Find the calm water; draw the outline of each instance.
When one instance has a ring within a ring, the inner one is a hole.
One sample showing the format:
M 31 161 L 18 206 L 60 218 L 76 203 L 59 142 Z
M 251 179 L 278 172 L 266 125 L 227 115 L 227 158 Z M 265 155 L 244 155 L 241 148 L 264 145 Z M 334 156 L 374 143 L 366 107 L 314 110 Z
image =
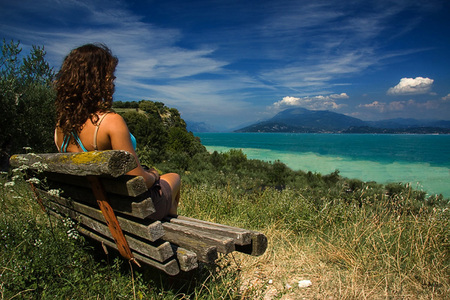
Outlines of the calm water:
M 209 151 L 226 151 L 232 148 L 242 149 L 248 158 L 270 161 L 280 160 L 293 169 L 327 174 L 339 169 L 341 176 L 360 179 L 366 181 L 376 181 L 380 183 L 395 182 L 411 183 L 415 188 L 424 190 L 431 194 L 442 193 L 446 198 L 450 197 L 450 135 L 383 135 L 361 134 L 301 134 L 279 133 L 195 133 Z

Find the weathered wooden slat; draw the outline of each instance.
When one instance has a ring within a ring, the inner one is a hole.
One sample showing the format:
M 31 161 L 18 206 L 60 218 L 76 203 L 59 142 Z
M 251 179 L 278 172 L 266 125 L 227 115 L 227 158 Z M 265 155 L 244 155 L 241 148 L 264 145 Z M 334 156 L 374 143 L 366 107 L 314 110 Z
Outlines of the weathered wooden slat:
M 135 259 L 150 266 L 151 266 L 163 271 L 168 274 L 172 276 L 179 274 L 180 270 L 178 263 L 175 258 L 174 258 L 162 263 L 154 260 L 150 258 L 135 252 L 132 252 Z M 79 227 L 78 230 L 80 233 L 91 238 L 103 243 L 109 247 L 116 249 L 118 248 L 115 243 L 83 227 Z
M 155 211 L 153 204 L 153 202 L 148 193 L 146 193 L 136 197 L 130 197 L 120 196 L 113 194 L 108 194 L 109 201 L 114 211 L 118 212 L 142 219 L 146 218 Z M 62 183 L 53 182 L 49 184 L 51 189 L 60 189 L 63 191 L 60 196 L 89 204 L 93 206 L 97 205 L 96 200 L 91 190 L 86 188 L 78 187 Z
M 25 154 L 13 155 L 10 159 L 10 164 L 14 167 L 25 165 L 32 169 L 36 169 L 44 171 L 81 176 L 93 175 L 96 176 L 110 176 L 117 177 L 126 173 L 137 167 L 136 161 L 133 155 L 128 152 L 120 150 L 108 150 L 106 151 L 95 151 L 75 153 L 59 153 L 37 154 Z
M 155 260 L 162 262 L 173 256 L 174 254 L 173 250 L 169 242 L 165 242 L 160 244 L 151 245 L 150 242 L 144 242 L 129 235 L 130 234 L 125 234 L 125 237 L 131 249 L 134 251 L 153 258 Z M 90 228 L 96 232 L 100 234 L 109 238 L 113 238 L 111 233 L 106 225 L 94 219 L 63 206 L 50 201 L 45 203 L 52 209 L 70 217 L 71 218 L 76 220 L 85 226 Z
M 105 177 L 99 178 L 103 186 L 108 193 L 116 194 L 124 196 L 136 197 L 148 191 L 144 178 L 140 176 L 123 175 L 116 178 L 111 178 Z M 85 176 L 78 176 L 66 174 L 61 174 L 46 172 L 40 176 L 48 180 L 63 183 L 69 183 L 75 186 L 87 188 L 90 188 L 90 184 Z
M 179 274 L 180 270 L 179 266 L 176 259 L 170 259 L 163 263 L 158 262 L 150 258 L 145 256 L 138 253 L 132 252 L 135 259 L 148 265 L 156 268 L 163 271 L 172 276 Z M 77 229 L 83 235 L 100 242 L 104 244 L 109 247 L 117 250 L 117 245 L 112 241 L 94 232 L 89 228 L 81 227 L 83 226 L 78 226 Z M 47 211 L 53 216 L 59 219 L 63 217 L 57 212 L 50 210 Z
M 176 217 L 166 217 L 165 220 L 171 223 L 179 225 L 184 227 L 196 229 L 203 231 L 206 231 L 214 235 L 217 235 L 232 238 L 236 245 L 249 245 L 252 241 L 252 231 L 230 226 L 215 223 L 182 216 Z
M 259 232 L 253 232 L 252 236 L 252 240 L 251 244 L 242 246 L 240 245 L 236 245 L 236 251 L 240 252 L 254 256 L 258 256 L 262 255 L 266 251 L 268 243 L 267 238 L 265 235 Z
M 189 228 L 175 224 L 164 222 L 163 226 L 165 234 L 164 233 L 163 239 L 167 239 L 170 234 L 183 235 L 191 237 L 200 240 L 204 241 L 208 244 L 212 245 L 216 247 L 218 252 L 222 253 L 227 254 L 235 250 L 235 246 L 232 238 L 225 237 L 211 234 L 208 232 L 202 231 L 195 229 Z M 189 246 L 185 248 L 190 249 Z M 172 242 L 176 243 L 175 241 Z
M 139 223 L 121 216 L 116 216 L 123 231 L 124 231 L 148 240 L 153 242 L 161 238 L 164 234 L 164 230 L 162 225 L 160 221 L 152 221 L 142 220 L 142 222 L 152 222 L 149 224 L 145 224 Z M 97 208 L 71 200 L 53 195 L 48 194 L 47 192 L 37 188 L 37 191 L 40 195 L 43 200 L 47 199 L 74 210 L 78 212 L 88 216 L 99 221 L 104 222 L 105 220 L 100 210 Z
M 174 245 L 173 246 L 175 252 L 176 252 L 177 256 L 177 260 L 179 264 L 181 270 L 187 272 L 195 269 L 198 268 L 198 264 L 197 257 L 196 253 L 195 253 L 184 248 L 178 247 Z
M 196 254 L 199 261 L 206 263 L 213 263 L 218 257 L 217 247 L 214 246 L 203 241 L 181 233 L 173 232 L 169 232 L 165 230 L 165 235 L 162 239 L 166 241 L 170 242 L 174 245 L 184 248 L 188 249 Z
M 267 237 L 263 234 L 259 232 L 226 225 L 205 221 L 183 216 L 178 216 L 175 218 L 168 218 L 171 223 L 175 223 L 180 225 L 189 227 L 194 226 L 200 230 L 205 225 L 205 230 L 217 233 L 218 234 L 234 238 L 237 251 L 255 256 L 261 255 L 266 251 L 267 247 Z

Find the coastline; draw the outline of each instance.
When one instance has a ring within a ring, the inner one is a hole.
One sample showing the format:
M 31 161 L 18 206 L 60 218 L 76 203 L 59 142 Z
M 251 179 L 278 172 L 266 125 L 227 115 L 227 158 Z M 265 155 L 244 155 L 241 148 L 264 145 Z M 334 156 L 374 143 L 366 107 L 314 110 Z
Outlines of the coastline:
M 203 145 L 210 151 L 226 152 L 230 149 L 242 149 L 249 159 L 256 159 L 266 161 L 281 161 L 293 170 L 327 174 L 339 170 L 341 176 L 352 179 L 357 179 L 368 182 L 373 181 L 382 184 L 396 182 L 409 183 L 413 188 L 425 191 L 429 194 L 441 194 L 446 198 L 450 198 L 450 160 L 450 150 L 448 146 L 450 142 L 450 135 L 414 135 L 340 134 L 252 133 L 196 133 L 201 139 Z M 388 153 L 394 146 L 396 153 Z M 293 137 L 300 140 L 291 141 Z M 339 149 L 330 149 L 335 146 Z M 435 153 L 440 153 L 439 158 Z

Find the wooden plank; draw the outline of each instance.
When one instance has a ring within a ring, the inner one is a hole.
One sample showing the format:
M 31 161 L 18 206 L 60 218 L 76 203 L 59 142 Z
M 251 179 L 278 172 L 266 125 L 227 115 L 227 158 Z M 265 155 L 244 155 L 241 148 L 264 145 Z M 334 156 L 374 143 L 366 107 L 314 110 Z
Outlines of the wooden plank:
M 120 196 L 113 194 L 108 194 L 108 198 L 114 211 L 142 219 L 146 218 L 155 212 L 153 202 L 147 193 L 146 193 L 136 197 L 130 197 Z M 93 206 L 97 205 L 95 197 L 90 189 L 78 187 L 63 183 L 50 182 L 49 184 L 51 189 L 61 189 L 62 191 L 61 196 L 85 203 L 89 204 Z
M 188 236 L 194 239 L 197 239 L 206 242 L 206 243 L 216 247 L 218 252 L 222 253 L 227 254 L 235 250 L 235 246 L 233 241 L 234 240 L 230 238 L 217 235 L 213 235 L 208 232 L 202 231 L 196 229 L 188 228 L 175 224 L 165 222 L 167 223 L 162 223 L 164 229 L 165 235 L 164 233 L 163 239 L 167 238 L 169 234 L 174 234 Z M 174 240 L 173 243 L 177 243 Z M 189 247 L 186 248 L 189 249 Z
M 252 240 L 251 244 L 242 246 L 240 245 L 236 245 L 236 251 L 248 254 L 254 256 L 258 256 L 262 255 L 266 251 L 268 244 L 267 238 L 263 233 L 253 231 Z
M 214 235 L 218 235 L 226 237 L 232 238 L 236 245 L 247 245 L 251 243 L 252 239 L 252 231 L 235 227 L 219 224 L 210 222 L 182 216 L 177 217 L 166 217 L 164 220 L 169 222 L 175 224 L 189 228 L 197 229 L 202 231 L 206 231 Z
M 169 275 L 174 276 L 180 273 L 180 269 L 178 263 L 175 258 L 170 259 L 162 263 L 140 254 L 136 252 L 132 252 L 135 258 L 139 261 L 148 265 L 156 268 L 163 271 Z M 117 247 L 115 243 L 83 227 L 78 227 L 78 231 L 82 234 L 98 241 L 112 248 L 117 249 Z
M 215 246 L 209 244 L 204 241 L 200 240 L 188 235 L 175 231 L 173 232 L 165 230 L 165 234 L 162 239 L 171 243 L 175 245 L 189 250 L 193 252 L 197 255 L 197 259 L 202 262 L 207 263 L 213 263 L 218 258 L 218 254 L 217 249 Z
M 198 264 L 197 257 L 196 253 L 193 252 L 181 247 L 177 247 L 176 245 L 172 245 L 177 255 L 177 259 L 181 270 L 187 272 L 192 270 L 198 268 Z
M 116 194 L 124 196 L 136 197 L 148 191 L 144 178 L 140 176 L 123 175 L 116 178 L 101 177 L 100 180 L 105 189 L 109 193 Z M 87 188 L 90 188 L 90 184 L 85 176 L 79 176 L 64 174 L 45 172 L 39 177 L 45 178 L 49 181 L 54 181 L 62 183 L 69 183 L 75 186 Z
M 131 249 L 135 252 L 137 252 L 150 257 L 157 261 L 163 262 L 174 255 L 173 250 L 169 242 L 164 242 L 160 244 L 151 244 L 135 238 L 129 235 L 130 234 L 125 234 L 125 237 Z M 68 208 L 50 201 L 46 201 L 46 205 L 53 210 L 68 216 L 73 219 L 76 220 L 85 226 L 90 228 L 94 231 L 108 238 L 112 238 L 111 232 L 105 224 Z
M 139 261 L 148 265 L 156 268 L 163 271 L 172 276 L 179 274 L 180 270 L 177 261 L 174 259 L 170 259 L 163 263 L 158 262 L 142 255 L 138 253 L 132 252 L 135 258 Z M 109 247 L 117 250 L 117 246 L 114 242 L 92 231 L 88 228 L 83 227 L 78 225 L 77 231 L 84 235 L 88 237 L 104 244 Z M 53 216 L 60 219 L 63 217 L 59 213 L 49 210 L 48 212 Z
M 200 229 L 203 224 L 205 226 L 205 230 L 213 232 L 227 236 L 232 237 L 236 234 L 236 237 L 234 237 L 237 251 L 256 256 L 262 255 L 266 251 L 267 247 L 267 237 L 263 234 L 259 232 L 240 228 L 211 222 L 205 221 L 183 216 L 177 216 L 177 218 L 167 218 L 171 222 L 185 226 L 196 226 Z M 240 233 L 243 236 L 239 236 Z M 240 242 L 236 242 L 237 239 Z
M 11 166 L 16 167 L 24 165 L 32 169 L 51 172 L 81 176 L 93 175 L 96 176 L 110 176 L 117 177 L 126 173 L 137 167 L 137 163 L 133 155 L 128 152 L 120 150 L 109 150 L 105 151 L 95 151 L 75 153 L 57 153 L 35 154 L 25 154 L 13 155 L 10 159 Z
M 122 229 L 126 232 L 131 233 L 145 239 L 149 240 L 153 242 L 161 238 L 164 234 L 164 230 L 162 225 L 160 221 L 141 220 L 146 224 L 139 223 L 121 216 L 116 216 Z M 104 222 L 104 218 L 101 212 L 98 208 L 94 207 L 61 197 L 49 194 L 43 190 L 37 189 L 37 191 L 43 200 L 47 199 L 50 201 L 56 202 L 62 205 L 99 221 Z

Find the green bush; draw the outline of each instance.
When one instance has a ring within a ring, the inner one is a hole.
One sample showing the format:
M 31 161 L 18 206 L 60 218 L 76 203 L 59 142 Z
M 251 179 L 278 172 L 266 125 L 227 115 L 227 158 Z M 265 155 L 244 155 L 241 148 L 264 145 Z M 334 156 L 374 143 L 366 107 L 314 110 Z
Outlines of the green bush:
M 10 154 L 23 153 L 23 147 L 32 147 L 35 151 L 42 152 L 56 151 L 53 141 L 53 135 L 55 123 L 55 111 L 54 106 L 55 92 L 50 86 L 55 74 L 46 61 L 44 48 L 33 46 L 29 54 L 23 55 L 19 43 L 7 42 L 3 40 L 0 59 L 0 109 L 2 113 L 0 120 L 0 168 L 5 171 Z

